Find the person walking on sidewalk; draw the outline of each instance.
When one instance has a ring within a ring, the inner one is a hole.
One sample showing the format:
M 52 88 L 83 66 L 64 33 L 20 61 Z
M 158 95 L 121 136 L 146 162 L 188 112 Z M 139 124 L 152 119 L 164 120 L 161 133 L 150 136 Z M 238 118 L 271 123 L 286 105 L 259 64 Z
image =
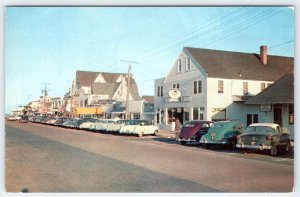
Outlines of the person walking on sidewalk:
M 181 125 L 180 121 L 176 116 L 175 123 L 175 139 L 177 140 L 179 136 L 180 128 L 181 130 Z

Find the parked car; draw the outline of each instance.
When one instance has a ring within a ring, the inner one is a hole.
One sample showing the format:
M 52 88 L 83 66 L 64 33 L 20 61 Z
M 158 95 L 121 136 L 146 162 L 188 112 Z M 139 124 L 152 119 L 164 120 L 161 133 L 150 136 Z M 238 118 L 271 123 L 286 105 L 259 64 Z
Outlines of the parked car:
M 283 148 L 286 150 L 284 151 L 289 151 L 291 144 L 289 133 L 287 129 L 282 129 L 278 124 L 270 123 L 255 123 L 250 125 L 249 125 L 245 132 L 245 133 L 242 134 L 238 136 L 238 141 L 236 147 L 239 148 L 244 149 L 267 150 L 269 151 L 270 155 L 275 156 L 276 156 L 278 152 L 278 148 Z
M 6 118 L 10 121 L 16 121 L 17 120 L 16 116 L 9 116 Z
M 199 142 L 202 136 L 207 133 L 209 128 L 213 125 L 213 123 L 212 121 L 208 121 L 192 120 L 194 121 L 189 121 L 183 124 L 180 131 L 179 135 L 177 139 L 180 143 L 180 144 L 184 145 L 188 143 L 189 142 Z
M 71 118 L 73 119 L 69 119 L 62 123 L 63 128 L 64 127 L 73 128 L 79 128 L 79 126 L 82 120 L 78 118 Z
M 117 120 L 109 119 L 103 119 L 102 121 L 98 121 L 95 126 L 95 130 L 98 131 L 102 132 L 106 132 L 109 124 L 115 123 Z
M 119 133 L 120 129 L 124 126 L 129 124 L 131 121 L 132 120 L 118 120 L 113 124 L 109 124 L 107 128 L 108 131 L 114 133 Z
M 80 129 L 91 130 L 96 122 L 98 120 L 94 118 L 87 118 L 83 119 L 83 120 L 79 127 Z
M 27 115 L 22 115 L 20 119 L 19 120 L 20 123 L 28 123 L 29 122 L 28 117 Z
M 201 137 L 200 141 L 203 145 L 207 147 L 211 147 L 213 145 L 219 145 L 226 146 L 231 148 L 235 148 L 237 143 L 237 136 L 244 132 L 242 125 L 242 123 L 238 121 L 218 121 L 220 122 L 216 122 L 209 128 L 208 132 Z
M 71 118 L 65 117 L 60 117 L 55 121 L 54 125 L 57 126 L 62 126 L 62 124 L 66 121 L 70 119 Z
M 129 122 L 128 121 L 128 125 L 122 127 L 119 132 L 121 134 L 132 134 L 137 135 L 140 137 L 142 137 L 144 135 L 152 134 L 157 135 L 158 131 L 158 127 L 154 125 L 150 124 L 152 123 L 146 120 L 133 120 Z

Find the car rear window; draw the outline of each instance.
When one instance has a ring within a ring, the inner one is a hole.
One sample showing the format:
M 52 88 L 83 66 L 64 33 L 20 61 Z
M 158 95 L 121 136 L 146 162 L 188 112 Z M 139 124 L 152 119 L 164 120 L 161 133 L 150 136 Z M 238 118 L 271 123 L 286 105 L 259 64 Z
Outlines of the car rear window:
M 246 132 L 251 133 L 256 132 L 260 133 L 264 133 L 268 134 L 271 133 L 275 133 L 275 129 L 271 127 L 267 126 L 251 126 L 247 128 L 246 131 Z

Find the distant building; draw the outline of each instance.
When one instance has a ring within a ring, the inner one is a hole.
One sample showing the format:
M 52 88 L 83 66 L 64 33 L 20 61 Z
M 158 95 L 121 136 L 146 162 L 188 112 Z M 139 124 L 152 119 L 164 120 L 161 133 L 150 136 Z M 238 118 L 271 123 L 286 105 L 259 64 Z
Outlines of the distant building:
M 94 116 L 102 118 L 112 118 L 116 117 L 120 118 L 124 118 L 125 113 L 124 109 L 127 96 L 127 91 L 128 87 L 127 82 L 128 77 L 126 73 L 114 73 L 98 72 L 80 71 L 76 72 L 75 80 L 73 81 L 67 108 L 76 116 Z M 131 76 L 130 80 L 129 95 L 129 101 L 134 101 L 141 100 L 135 80 Z M 90 110 L 83 110 L 86 114 L 79 113 L 75 108 L 91 108 Z M 93 108 L 97 108 L 96 112 Z
M 161 129 L 171 129 L 171 122 L 174 117 L 178 117 L 182 123 L 191 120 L 211 120 L 216 121 L 230 119 L 239 119 L 245 126 L 249 123 L 260 121 L 264 119 L 263 115 L 250 114 L 252 106 L 243 104 L 247 99 L 259 93 L 294 67 L 294 58 L 290 57 L 275 56 L 267 55 L 267 46 L 261 46 L 260 50 L 260 54 L 225 51 L 186 47 L 180 54 L 166 77 L 155 80 L 155 96 L 154 100 L 155 112 L 155 123 L 159 125 Z

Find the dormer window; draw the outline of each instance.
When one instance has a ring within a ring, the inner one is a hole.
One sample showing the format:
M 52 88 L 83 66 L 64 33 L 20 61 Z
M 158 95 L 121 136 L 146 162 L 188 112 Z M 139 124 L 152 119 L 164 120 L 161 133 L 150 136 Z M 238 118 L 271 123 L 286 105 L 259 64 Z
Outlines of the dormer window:
M 178 59 L 177 62 L 177 71 L 179 74 L 182 70 L 181 59 Z
M 188 56 L 185 60 L 185 65 L 186 63 L 185 67 L 186 65 L 186 71 L 190 71 L 191 69 L 191 60 Z

